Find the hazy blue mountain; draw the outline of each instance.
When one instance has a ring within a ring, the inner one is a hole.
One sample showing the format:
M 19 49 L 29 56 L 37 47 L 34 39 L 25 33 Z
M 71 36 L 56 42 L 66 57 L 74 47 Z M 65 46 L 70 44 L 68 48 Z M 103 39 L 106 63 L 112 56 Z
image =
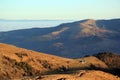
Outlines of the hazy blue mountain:
M 107 51 L 112 51 L 118 53 L 120 53 L 120 48 L 119 50 L 120 44 L 120 19 L 104 20 L 98 20 L 86 19 L 88 20 L 83 20 L 70 23 L 65 23 L 55 27 L 49 28 L 37 28 L 27 29 L 17 30 L 5 32 L 1 32 L 0 35 L 0 42 L 2 42 L 12 44 L 21 47 L 34 50 L 51 54 L 66 57 L 81 57 L 86 55 L 90 55 L 95 53 Z

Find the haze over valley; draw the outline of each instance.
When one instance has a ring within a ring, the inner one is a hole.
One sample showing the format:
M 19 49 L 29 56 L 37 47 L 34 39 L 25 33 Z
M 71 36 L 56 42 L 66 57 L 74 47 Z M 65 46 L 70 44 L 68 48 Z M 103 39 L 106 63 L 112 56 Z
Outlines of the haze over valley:
M 22 29 L 36 28 L 43 28 L 54 27 L 60 24 L 68 22 L 73 22 L 73 20 L 0 20 L 0 32 L 7 31 L 15 30 Z

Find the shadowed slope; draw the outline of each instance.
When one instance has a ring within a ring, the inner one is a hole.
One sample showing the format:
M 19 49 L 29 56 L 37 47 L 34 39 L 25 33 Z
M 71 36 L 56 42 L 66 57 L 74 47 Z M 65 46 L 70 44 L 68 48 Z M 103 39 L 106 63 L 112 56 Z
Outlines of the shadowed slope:
M 95 53 L 107 51 L 112 51 L 118 53 L 120 53 L 119 44 L 120 46 L 120 32 L 119 27 L 120 23 L 120 19 L 106 20 L 98 20 L 86 19 L 88 20 L 83 20 L 70 23 L 65 23 L 60 25 L 56 27 L 48 28 L 38 28 L 30 29 L 18 30 L 6 32 L 1 32 L 0 35 L 0 42 L 11 44 L 28 49 L 29 49 L 55 55 L 65 57 L 69 57 L 74 58 L 79 57 L 77 58 L 87 55 L 91 55 Z M 47 47 L 49 48 L 46 48 Z
M 110 72 L 116 75 L 120 76 L 120 55 L 118 55 L 112 52 L 105 52 L 101 53 L 94 55 L 102 61 L 106 63 L 104 64 L 107 64 L 109 68 L 109 72 Z

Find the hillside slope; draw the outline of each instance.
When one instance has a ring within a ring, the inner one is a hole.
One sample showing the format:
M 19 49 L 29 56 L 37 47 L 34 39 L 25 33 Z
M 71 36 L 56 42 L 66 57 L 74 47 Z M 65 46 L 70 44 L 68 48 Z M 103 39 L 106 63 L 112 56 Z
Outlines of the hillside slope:
M 120 46 L 120 29 L 119 27 L 120 23 L 120 19 L 104 20 L 98 20 L 86 19 L 88 20 L 83 20 L 70 23 L 65 23 L 55 27 L 49 28 L 40 28 L 28 29 L 18 30 L 6 32 L 1 32 L 0 35 L 0 42 L 16 45 L 16 46 L 37 51 L 44 52 L 46 53 L 64 57 L 73 57 L 71 58 L 81 57 L 87 55 L 91 55 L 95 53 L 107 51 L 111 51 L 113 52 L 120 53 L 119 44 Z
M 52 74 L 69 73 L 73 73 L 79 70 L 84 69 L 92 69 L 91 64 L 95 66 L 94 67 L 103 69 L 107 69 L 108 68 L 106 64 L 95 57 L 89 57 L 78 59 L 71 59 L 59 57 L 51 55 L 46 54 L 44 53 L 36 52 L 34 51 L 21 48 L 18 48 L 14 46 L 6 44 L 0 43 L 0 79 L 18 79 L 22 77 L 29 76 L 33 77 L 35 76 L 39 76 L 45 74 Z M 84 60 L 86 61 L 81 61 Z
M 102 53 L 96 54 L 95 56 L 101 60 L 101 61 L 106 62 L 104 63 L 108 65 L 110 70 L 108 71 L 116 75 L 120 76 L 120 55 L 116 54 L 112 52 L 104 52 Z
M 42 76 L 41 79 L 42 80 L 119 80 L 120 78 L 112 75 L 111 74 L 100 71 L 90 70 L 91 71 L 87 70 L 88 71 L 84 70 L 82 70 L 80 71 L 75 74 L 63 74 L 65 75 L 61 74 L 53 75 Z

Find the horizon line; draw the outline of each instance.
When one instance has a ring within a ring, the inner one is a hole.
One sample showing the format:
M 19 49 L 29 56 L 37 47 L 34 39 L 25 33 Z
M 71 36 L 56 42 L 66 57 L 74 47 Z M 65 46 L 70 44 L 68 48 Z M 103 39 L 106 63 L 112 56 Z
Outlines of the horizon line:
M 74 21 L 85 20 L 89 19 L 98 20 L 109 20 L 116 19 L 120 19 L 120 18 L 106 18 L 102 19 L 104 18 L 99 19 L 101 18 L 97 19 L 91 18 L 79 19 L 4 19 L 0 18 L 0 21 Z

